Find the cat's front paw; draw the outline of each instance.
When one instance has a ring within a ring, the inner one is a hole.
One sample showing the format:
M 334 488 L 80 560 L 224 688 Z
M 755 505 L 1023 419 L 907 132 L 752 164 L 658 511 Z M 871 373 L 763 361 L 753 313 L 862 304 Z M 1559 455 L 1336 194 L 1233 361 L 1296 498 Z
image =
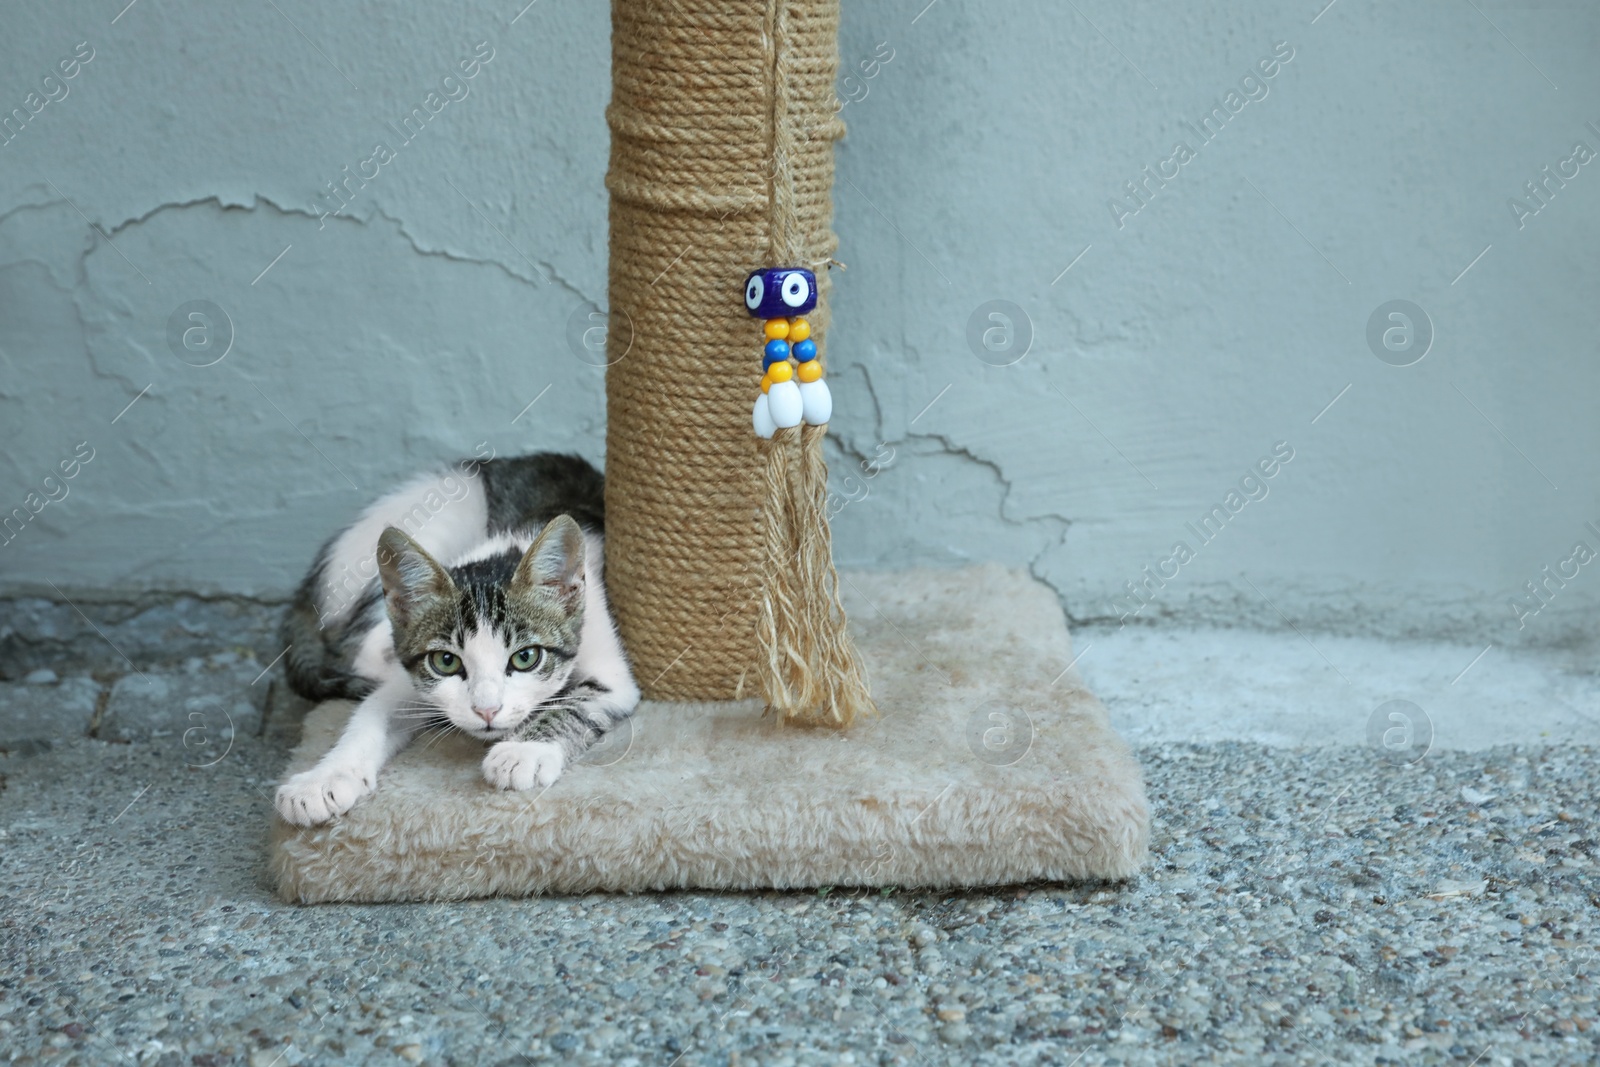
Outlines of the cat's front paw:
M 556 781 L 564 770 L 566 760 L 563 749 L 555 743 L 534 741 L 504 741 L 495 745 L 490 749 L 483 762 L 484 778 L 492 785 L 500 789 L 525 790 L 535 787 L 548 787 Z
M 294 825 L 309 826 L 325 823 L 346 812 L 373 790 L 373 778 L 359 772 L 340 768 L 328 769 L 315 768 L 289 777 L 276 791 L 275 807 L 284 820 Z

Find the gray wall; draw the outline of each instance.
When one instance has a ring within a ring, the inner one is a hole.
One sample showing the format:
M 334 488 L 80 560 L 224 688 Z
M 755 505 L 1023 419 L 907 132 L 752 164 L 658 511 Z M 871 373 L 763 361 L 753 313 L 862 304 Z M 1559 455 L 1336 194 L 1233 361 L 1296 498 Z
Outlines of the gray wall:
M 851 70 L 835 202 L 841 246 L 832 352 L 840 561 L 886 567 L 996 559 L 1034 568 L 1080 620 L 1131 612 L 1124 583 L 1166 569 L 1141 617 L 1453 635 L 1484 642 L 1570 639 L 1592 622 L 1600 581 L 1584 567 L 1520 628 L 1509 601 L 1581 541 L 1600 551 L 1596 361 L 1600 162 L 1533 200 L 1523 186 L 1572 158 L 1576 141 L 1600 151 L 1600 9 L 1591 4 L 1405 3 L 1144 4 L 846 3 L 842 56 Z M 603 375 L 567 343 L 569 318 L 605 294 L 608 54 L 606 6 L 572 0 L 508 3 L 209 4 L 150 0 L 65 0 L 9 8 L 0 45 L 4 109 L 60 91 L 0 153 L 0 506 L 67 490 L 0 550 L 0 592 L 108 600 L 158 592 L 281 598 L 323 538 L 375 492 L 413 468 L 475 450 L 575 449 L 602 459 Z M 226 310 L 234 335 L 225 359 L 204 368 L 179 361 L 167 335 L 175 311 L 200 299 Z M 1432 347 L 1380 360 L 1368 343 L 1368 318 L 1392 299 L 1415 302 L 1432 321 Z M 1190 529 L 1280 443 L 1294 452 L 1207 544 Z M 319 193 L 370 157 L 377 141 L 399 149 L 338 218 L 320 218 Z M 1294 56 L 1230 103 L 1243 106 L 1208 144 L 1191 128 L 1281 42 Z M 446 87 L 456 94 L 404 147 L 388 125 Z M 84 40 L 94 53 L 69 82 L 40 84 Z M 95 457 L 65 483 L 43 481 L 85 441 Z M 440 86 L 486 40 L 494 53 L 471 80 Z M 1147 182 L 1142 208 L 1123 191 L 1147 166 L 1176 176 Z M 995 299 L 1020 307 L 1007 321 L 973 316 Z M 866 478 L 861 462 L 894 455 Z

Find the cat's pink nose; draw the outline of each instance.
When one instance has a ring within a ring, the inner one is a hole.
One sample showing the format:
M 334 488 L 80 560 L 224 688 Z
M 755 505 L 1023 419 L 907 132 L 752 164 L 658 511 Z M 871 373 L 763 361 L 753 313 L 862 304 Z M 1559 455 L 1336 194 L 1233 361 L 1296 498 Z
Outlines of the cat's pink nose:
M 481 707 L 473 706 L 474 713 L 484 721 L 486 726 L 491 725 L 494 718 L 500 709 L 501 705 L 495 705 L 491 707 Z

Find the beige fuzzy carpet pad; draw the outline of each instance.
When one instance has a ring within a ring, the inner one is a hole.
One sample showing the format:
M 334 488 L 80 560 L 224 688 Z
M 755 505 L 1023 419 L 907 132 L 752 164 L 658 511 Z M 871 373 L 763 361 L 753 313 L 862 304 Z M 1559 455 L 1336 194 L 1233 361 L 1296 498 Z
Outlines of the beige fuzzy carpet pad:
M 269 862 L 281 896 L 298 902 L 447 900 L 499 895 L 683 888 L 738 889 L 837 886 L 943 887 L 1129 877 L 1145 860 L 1149 814 L 1140 769 L 1075 670 L 1070 638 L 1054 593 L 1023 573 L 987 566 L 955 571 L 852 572 L 842 577 L 846 603 L 882 715 L 844 733 L 777 726 L 754 701 L 718 704 L 643 703 L 630 723 L 541 793 L 497 792 L 480 777 L 483 744 L 458 736 L 406 750 L 384 771 L 374 794 L 329 826 L 300 830 L 275 820 Z M 309 767 L 333 744 L 351 706 L 331 701 L 309 712 L 286 774 Z

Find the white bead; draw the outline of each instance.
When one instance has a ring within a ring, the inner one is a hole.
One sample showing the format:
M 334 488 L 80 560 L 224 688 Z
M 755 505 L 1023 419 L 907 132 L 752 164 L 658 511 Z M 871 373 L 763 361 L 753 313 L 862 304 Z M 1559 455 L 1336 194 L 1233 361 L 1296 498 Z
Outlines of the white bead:
M 754 431 L 759 438 L 770 439 L 774 434 L 776 426 L 770 411 L 767 393 L 760 393 L 755 402 L 752 419 Z
M 820 378 L 813 382 L 801 382 L 798 387 L 802 400 L 804 422 L 814 426 L 827 424 L 831 418 L 832 406 L 831 393 L 824 379 Z
M 772 383 L 766 395 L 768 399 L 768 409 L 773 422 L 777 428 L 788 428 L 800 425 L 804 414 L 804 404 L 800 390 L 793 380 Z

